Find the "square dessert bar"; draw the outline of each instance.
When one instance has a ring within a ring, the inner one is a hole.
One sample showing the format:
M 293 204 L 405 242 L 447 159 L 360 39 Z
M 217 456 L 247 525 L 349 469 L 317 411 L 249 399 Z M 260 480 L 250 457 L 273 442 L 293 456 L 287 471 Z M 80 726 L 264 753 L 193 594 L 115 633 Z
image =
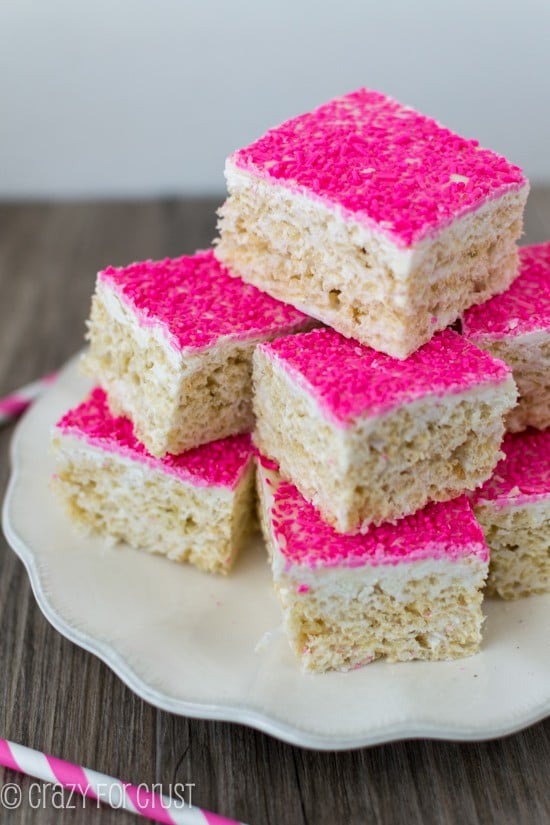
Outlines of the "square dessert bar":
M 280 335 L 310 328 L 316 324 L 300 312 L 269 297 L 252 286 L 230 276 L 209 250 L 181 258 L 135 263 L 123 268 L 109 267 L 98 274 L 89 325 L 90 349 L 83 368 L 107 391 L 112 412 L 131 418 L 138 438 L 153 455 L 176 454 L 193 447 L 237 433 L 250 431 L 253 425 L 251 394 L 251 356 L 256 343 Z
M 509 431 L 518 431 L 532 425 L 540 430 L 550 426 L 550 241 L 543 244 L 520 249 L 520 274 L 508 291 L 479 306 L 472 308 L 465 313 L 463 319 L 463 332 L 472 342 L 508 363 L 512 368 L 519 392 L 518 405 L 507 415 L 506 426 Z
M 528 183 L 519 168 L 473 141 L 462 138 L 432 120 L 377 92 L 361 89 L 280 125 L 228 158 L 225 173 L 230 196 L 221 210 L 219 259 L 247 281 L 355 339 L 398 358 L 404 358 L 457 318 L 462 310 L 508 288 L 517 272 L 516 239 L 520 236 Z
M 550 430 L 541 431 L 530 428 L 522 432 L 506 435 L 502 446 L 505 456 L 498 464 L 493 475 L 472 498 L 476 515 L 484 531 L 491 553 L 487 593 L 509 599 L 550 591 Z
M 254 463 L 250 435 L 237 435 L 193 449 L 179 456 L 153 457 L 135 437 L 131 421 L 110 414 L 105 393 L 96 387 L 84 402 L 64 415 L 56 425 L 53 436 L 58 468 L 53 482 L 70 516 L 81 528 L 181 562 L 188 561 L 205 571 L 227 573 L 247 537 L 253 521 Z
M 257 420 L 254 439 L 261 452 L 278 463 L 282 472 L 339 532 L 353 532 L 414 512 L 430 501 L 444 501 L 479 486 L 488 478 L 501 455 L 499 449 L 504 431 L 503 417 L 515 403 L 516 391 L 510 368 L 448 329 L 442 332 L 404 361 L 399 361 L 325 328 L 259 345 L 254 356 L 254 406 Z
M 260 458 L 258 474 L 262 527 L 270 553 L 274 585 L 283 610 L 284 624 L 292 648 L 304 669 L 309 671 L 346 670 L 364 665 L 380 657 L 393 661 L 417 659 L 453 659 L 475 653 L 480 644 L 482 587 L 487 574 L 488 550 L 469 503 L 464 495 L 450 502 L 432 504 L 394 525 L 386 524 L 371 528 L 365 535 L 355 536 L 336 533 L 290 483 L 281 479 L 271 463 Z

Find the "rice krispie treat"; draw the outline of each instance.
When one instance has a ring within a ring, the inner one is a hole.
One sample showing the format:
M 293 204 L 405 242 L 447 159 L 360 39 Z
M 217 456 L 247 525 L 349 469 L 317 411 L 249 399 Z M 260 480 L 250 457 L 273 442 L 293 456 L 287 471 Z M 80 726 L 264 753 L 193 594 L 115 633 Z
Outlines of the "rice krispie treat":
M 488 550 L 469 503 L 464 495 L 450 502 L 432 504 L 394 525 L 386 524 L 371 528 L 365 535 L 355 536 L 336 533 L 290 482 L 283 481 L 270 463 L 260 458 L 258 486 L 260 495 L 262 527 L 270 553 L 274 585 L 283 610 L 284 625 L 292 648 L 304 669 L 309 671 L 346 670 L 364 665 L 382 656 L 394 662 L 416 659 L 453 659 L 475 653 L 480 645 L 482 588 L 487 574 Z
M 473 497 L 475 513 L 484 531 L 491 553 L 487 593 L 509 599 L 550 592 L 550 430 L 541 431 L 530 428 L 523 432 L 506 435 L 502 446 L 505 456 L 498 464 L 493 475 Z
M 250 431 L 253 425 L 251 397 L 251 355 L 256 343 L 276 336 L 310 328 L 314 322 L 292 307 L 278 302 L 250 285 L 231 277 L 210 250 L 174 259 L 136 263 L 123 268 L 109 267 L 98 274 L 89 325 L 90 350 L 83 367 L 107 392 L 112 411 L 133 420 L 137 437 L 153 455 L 176 454 L 195 446 L 233 434 Z
M 339 532 L 354 532 L 414 512 L 430 501 L 444 501 L 479 486 L 488 478 L 501 455 L 499 449 L 504 431 L 503 417 L 515 403 L 516 391 L 510 368 L 450 330 L 443 331 L 404 361 L 399 361 L 325 328 L 259 345 L 254 356 L 254 407 L 257 420 L 254 440 L 263 454 L 277 461 L 282 472 Z
M 250 436 L 246 434 L 234 436 L 196 448 L 178 456 L 168 455 L 161 459 L 153 457 L 136 438 L 130 420 L 110 415 L 104 390 L 96 387 L 82 404 L 66 413 L 56 425 L 53 436 L 58 468 L 53 482 L 72 520 L 88 531 L 126 542 L 137 548 L 164 555 L 175 561 L 188 561 L 205 571 L 226 573 L 230 569 L 250 530 L 253 516 L 254 461 Z
M 506 293 L 493 298 L 486 303 L 468 310 L 463 317 L 463 332 L 473 343 L 505 361 L 511 366 L 519 392 L 519 404 L 507 415 L 506 426 L 509 431 L 518 431 L 532 425 L 540 430 L 550 426 L 550 242 L 520 249 L 520 274 Z
M 528 183 L 519 168 L 473 141 L 458 136 L 431 119 L 379 93 L 362 88 L 269 130 L 260 140 L 228 157 L 225 172 L 230 197 L 222 208 L 217 256 L 239 275 L 275 297 L 288 302 L 349 336 L 400 359 L 405 357 L 458 317 L 462 310 L 508 288 L 517 273 L 516 239 L 520 236 Z

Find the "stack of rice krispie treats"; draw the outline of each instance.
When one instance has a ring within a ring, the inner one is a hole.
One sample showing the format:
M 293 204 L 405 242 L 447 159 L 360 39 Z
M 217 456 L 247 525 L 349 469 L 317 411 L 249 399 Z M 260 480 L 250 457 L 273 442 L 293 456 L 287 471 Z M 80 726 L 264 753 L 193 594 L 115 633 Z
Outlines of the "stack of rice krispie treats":
M 544 430 L 549 424 L 550 303 L 538 298 L 550 270 L 550 245 L 517 251 L 529 182 L 515 165 L 382 94 L 362 89 L 285 123 L 229 157 L 225 170 L 229 195 L 220 212 L 220 236 L 213 249 L 173 260 L 140 263 L 100 271 L 92 304 L 85 369 L 98 383 L 88 399 L 60 419 L 54 437 L 60 459 L 56 483 L 74 519 L 95 531 L 213 572 L 229 570 L 253 523 L 253 475 L 256 468 L 259 514 L 289 642 L 306 671 L 349 670 L 375 660 L 450 659 L 476 652 L 481 639 L 483 588 L 508 598 L 549 587 L 550 447 Z M 527 455 L 538 455 L 536 479 L 524 482 Z
M 487 592 L 508 599 L 548 592 L 550 588 L 550 242 L 520 249 L 519 275 L 508 290 L 480 306 L 470 308 L 463 317 L 463 331 L 468 340 L 511 365 L 519 393 L 519 401 L 506 418 L 507 434 L 502 446 L 504 455 L 493 475 L 473 497 L 475 511 L 491 549 L 491 558 Z
M 246 542 L 254 521 L 254 461 L 250 432 L 253 423 L 251 379 L 253 347 L 261 341 L 311 328 L 313 322 L 302 313 L 233 278 L 209 250 L 176 259 L 138 263 L 122 268 L 109 267 L 98 274 L 88 331 L 90 346 L 83 368 L 98 383 L 87 399 L 60 419 L 53 435 L 59 463 L 54 482 L 73 520 L 86 529 L 178 561 L 189 561 L 204 571 L 227 573 Z
M 484 512 L 493 512 L 486 490 L 496 466 L 508 460 L 508 442 L 501 449 L 505 423 L 517 419 L 515 376 L 523 404 L 534 416 L 534 395 L 541 410 L 534 425 L 544 427 L 542 410 L 548 411 L 543 365 L 548 326 L 533 334 L 523 370 L 508 355 L 469 333 L 466 337 L 446 328 L 493 297 L 514 288 L 519 271 L 517 246 L 528 184 L 518 167 L 379 93 L 359 90 L 281 125 L 229 158 L 225 167 L 229 196 L 222 210 L 217 257 L 240 277 L 325 323 L 326 328 L 260 345 L 254 354 L 255 443 L 260 452 L 259 485 L 263 528 L 271 557 L 273 576 L 291 645 L 307 670 L 349 669 L 374 659 L 451 658 L 475 651 L 480 640 L 482 588 L 488 572 L 489 544 L 496 548 Z M 528 520 L 535 521 L 533 497 L 527 497 Z M 544 505 L 537 500 L 537 526 L 544 522 Z M 491 567 L 490 590 L 503 593 L 493 583 L 498 560 Z

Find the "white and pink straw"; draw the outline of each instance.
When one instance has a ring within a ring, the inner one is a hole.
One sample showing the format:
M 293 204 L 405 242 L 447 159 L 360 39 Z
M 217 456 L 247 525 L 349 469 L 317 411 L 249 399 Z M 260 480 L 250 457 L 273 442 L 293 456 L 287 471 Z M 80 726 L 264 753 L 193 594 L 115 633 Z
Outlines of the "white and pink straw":
M 71 763 L 4 739 L 0 739 L 0 766 L 37 778 L 45 782 L 64 787 L 85 797 L 100 801 L 113 808 L 125 810 L 167 825 L 245 825 L 235 821 L 191 805 L 186 802 L 149 791 L 144 785 L 136 786 L 86 768 Z
M 14 420 L 22 414 L 45 390 L 57 377 L 57 373 L 53 372 L 11 393 L 0 400 L 0 426 Z

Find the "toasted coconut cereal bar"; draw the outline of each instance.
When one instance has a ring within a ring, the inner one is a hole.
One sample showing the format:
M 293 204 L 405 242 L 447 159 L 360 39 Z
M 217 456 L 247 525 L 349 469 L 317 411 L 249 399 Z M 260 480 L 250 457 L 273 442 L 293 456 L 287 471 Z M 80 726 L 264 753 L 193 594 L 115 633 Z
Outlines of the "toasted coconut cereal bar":
M 53 443 L 56 451 L 58 468 L 53 482 L 72 520 L 87 531 L 109 537 L 179 562 L 187 561 L 205 571 L 227 573 L 231 567 L 249 532 L 253 520 L 254 466 L 252 443 L 249 434 L 237 435 L 196 448 L 178 456 L 168 455 L 161 459 L 153 457 L 136 438 L 130 420 L 110 415 L 105 392 L 96 387 L 84 402 L 64 415 L 54 428 Z
M 282 480 L 272 463 L 260 458 L 258 480 L 262 528 L 270 554 L 274 586 L 282 607 L 284 624 L 292 649 L 305 670 L 317 672 L 357 668 L 383 656 L 391 661 L 454 659 L 475 653 L 480 646 L 482 618 L 482 589 L 488 569 L 488 550 L 469 503 L 464 495 L 450 502 L 433 504 L 393 525 L 386 523 L 359 536 L 337 534 L 289 481 Z
M 276 298 L 288 302 L 349 336 L 395 357 L 404 358 L 457 318 L 462 310 L 508 288 L 517 273 L 516 239 L 520 236 L 528 183 L 520 169 L 495 153 L 449 131 L 431 119 L 379 93 L 362 88 L 280 125 L 228 158 L 225 171 L 229 197 L 219 214 L 221 239 L 216 254 L 230 269 Z
M 550 591 L 550 430 L 541 431 L 530 428 L 520 433 L 506 435 L 502 446 L 505 456 L 498 464 L 493 475 L 473 497 L 475 513 L 484 531 L 491 553 L 487 594 L 512 599 Z
M 300 312 L 269 297 L 252 286 L 229 276 L 209 249 L 194 255 L 154 262 L 147 261 L 120 268 L 109 267 L 98 274 L 89 325 L 90 350 L 84 361 L 84 370 L 107 391 L 112 412 L 131 418 L 138 438 L 153 455 L 176 454 L 193 447 L 237 433 L 250 431 L 253 425 L 251 394 L 251 357 L 255 343 L 316 325 Z
M 325 328 L 259 345 L 254 356 L 254 407 L 257 420 L 254 441 L 262 453 L 278 462 L 282 475 L 296 485 L 304 497 L 320 510 L 324 518 L 340 532 L 355 532 L 414 512 L 430 501 L 445 501 L 477 487 L 489 477 L 501 454 L 499 450 L 504 431 L 503 417 L 515 403 L 516 391 L 510 368 L 448 329 L 442 332 L 404 361 L 399 361 Z
M 508 291 L 479 306 L 472 308 L 465 313 L 462 323 L 464 333 L 473 343 L 505 361 L 512 367 L 519 392 L 519 403 L 509 414 L 506 421 L 507 429 L 515 433 L 531 425 L 541 430 L 550 426 L 550 242 L 520 249 L 520 274 Z

